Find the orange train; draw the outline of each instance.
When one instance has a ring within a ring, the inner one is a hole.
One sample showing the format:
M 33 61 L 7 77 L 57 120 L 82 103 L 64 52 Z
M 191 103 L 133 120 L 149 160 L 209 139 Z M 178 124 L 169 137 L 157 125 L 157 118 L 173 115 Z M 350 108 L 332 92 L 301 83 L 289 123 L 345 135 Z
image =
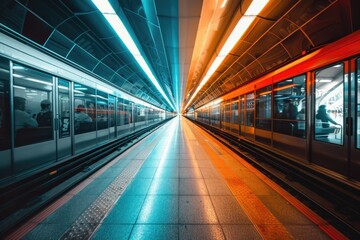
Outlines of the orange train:
M 306 53 L 300 58 L 257 79 L 187 114 L 196 120 L 233 134 L 241 140 L 248 141 L 286 156 L 291 161 L 295 161 L 316 171 L 323 172 L 335 179 L 358 183 L 360 176 L 360 30 L 310 53 Z

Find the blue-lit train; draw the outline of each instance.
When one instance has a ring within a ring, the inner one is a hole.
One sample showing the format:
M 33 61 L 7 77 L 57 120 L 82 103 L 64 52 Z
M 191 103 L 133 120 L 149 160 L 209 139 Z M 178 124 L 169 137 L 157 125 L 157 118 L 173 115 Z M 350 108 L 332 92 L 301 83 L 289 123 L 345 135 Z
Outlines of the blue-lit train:
M 310 53 L 306 53 L 300 58 L 293 62 L 255 80 L 199 108 L 187 113 L 189 117 L 235 135 L 241 140 L 249 141 L 288 157 L 289 161 L 295 161 L 300 164 L 306 165 L 313 170 L 323 172 L 334 178 L 359 182 L 360 176 L 360 30 L 342 39 Z
M 149 126 L 172 116 L 172 114 L 138 99 L 108 85 L 92 76 L 27 45 L 20 42 L 0 32 L 0 173 L 0 182 L 8 182 L 36 172 L 57 163 L 64 161 L 75 155 L 86 150 L 124 136 L 139 129 Z

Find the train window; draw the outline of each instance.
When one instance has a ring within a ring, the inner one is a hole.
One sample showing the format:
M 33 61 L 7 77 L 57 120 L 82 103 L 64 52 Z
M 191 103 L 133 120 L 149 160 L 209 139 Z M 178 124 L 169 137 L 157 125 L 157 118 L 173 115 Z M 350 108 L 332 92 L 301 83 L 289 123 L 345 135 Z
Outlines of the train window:
M 99 130 L 108 128 L 108 94 L 104 92 L 97 90 L 97 106 L 96 110 L 97 124 L 97 129 Z
M 356 80 L 357 86 L 357 106 L 356 121 L 355 126 L 357 127 L 356 134 L 357 138 L 356 142 L 357 144 L 357 148 L 360 148 L 360 59 L 357 59 L 357 73 L 356 71 L 357 77 L 357 82 Z
M 275 132 L 277 132 L 294 136 L 299 137 L 305 138 L 306 134 L 305 124 L 306 102 L 305 95 L 306 79 L 305 75 L 302 75 L 289 79 L 274 84 L 274 116 L 273 127 Z
M 315 101 L 314 124 L 315 140 L 324 142 L 328 142 L 341 145 L 343 144 L 343 112 L 344 100 L 343 93 L 344 89 L 343 64 L 338 64 L 315 72 Z
M 255 105 L 254 98 L 254 93 L 250 93 L 246 95 L 246 126 L 254 126 L 254 109 Z
M 261 129 L 267 130 L 271 130 L 271 122 L 272 112 L 271 108 L 272 104 L 272 86 L 268 86 L 263 88 L 256 91 L 256 110 L 255 114 L 256 122 L 256 128 Z
M 52 76 L 41 72 L 15 63 L 13 67 L 14 91 L 14 110 L 15 142 L 15 146 L 21 146 L 53 139 L 53 117 L 52 104 L 53 80 Z
M 237 99 L 233 99 L 231 105 L 231 131 L 235 133 L 238 133 L 238 129 L 239 129 L 238 125 L 239 121 L 239 112 L 238 108 L 239 102 L 238 104 L 238 99 L 236 98 Z
M 9 149 L 11 146 L 11 138 L 10 115 L 10 106 L 9 102 L 10 98 L 9 96 L 10 90 L 9 78 L 10 80 L 9 69 L 9 63 L 8 59 L 0 58 L 0 151 L 2 150 Z
M 74 86 L 74 104 L 75 108 L 74 119 L 74 126 L 75 134 L 78 134 L 93 131 L 95 130 L 96 113 L 95 108 L 95 89 L 93 89 L 81 84 L 75 83 Z
M 70 97 L 70 83 L 67 81 L 59 78 L 58 83 L 58 89 L 59 119 L 60 124 L 59 127 L 59 137 L 62 138 L 70 136 L 70 131 L 71 127 L 70 122 L 70 110 L 71 106 Z

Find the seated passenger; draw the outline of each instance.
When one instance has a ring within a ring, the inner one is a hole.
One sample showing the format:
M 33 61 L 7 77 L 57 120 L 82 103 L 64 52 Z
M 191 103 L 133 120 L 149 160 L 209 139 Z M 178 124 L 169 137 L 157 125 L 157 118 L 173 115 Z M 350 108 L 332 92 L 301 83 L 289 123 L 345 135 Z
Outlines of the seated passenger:
M 318 113 L 316 115 L 316 119 L 321 120 L 323 129 L 324 128 L 329 128 L 330 126 L 329 122 L 335 125 L 340 125 L 330 117 L 331 116 L 327 113 L 326 106 L 324 105 L 320 105 L 318 109 Z
M 84 105 L 78 105 L 75 112 L 75 129 L 76 131 L 79 130 L 83 122 L 84 123 L 92 123 L 93 120 L 92 119 L 86 112 L 85 107 Z
M 33 118 L 32 118 L 30 114 L 25 111 L 26 107 L 26 99 L 21 97 L 14 97 L 14 105 L 15 125 L 15 130 L 17 130 L 23 128 L 33 128 L 38 126 L 38 125 L 37 121 Z
M 52 113 L 50 109 L 50 105 L 51 105 L 50 101 L 46 99 L 41 102 L 41 110 L 37 115 L 37 119 L 36 117 L 39 127 L 51 127 L 52 125 Z

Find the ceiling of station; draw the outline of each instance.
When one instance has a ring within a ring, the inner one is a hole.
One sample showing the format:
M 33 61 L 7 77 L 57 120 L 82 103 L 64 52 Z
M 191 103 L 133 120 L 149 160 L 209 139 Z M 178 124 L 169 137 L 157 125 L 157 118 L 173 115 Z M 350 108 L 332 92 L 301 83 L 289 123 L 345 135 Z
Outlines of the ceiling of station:
M 244 84 L 249 81 L 306 53 L 351 33 L 359 28 L 358 16 L 359 4 L 357 0 L 271 0 L 204 86 L 189 104 L 188 102 L 234 25 L 245 12 L 252 0 L 110 0 L 111 5 L 124 23 L 168 98 L 178 110 L 187 105 L 196 108 Z M 0 4 L 0 30 L 18 33 L 20 38 L 24 37 L 40 48 L 67 62 L 84 69 L 127 92 L 161 108 L 172 110 L 170 105 L 153 85 L 127 48 L 96 7 L 90 0 L 63 0 L 51 1 L 29 0 L 2 0 Z

